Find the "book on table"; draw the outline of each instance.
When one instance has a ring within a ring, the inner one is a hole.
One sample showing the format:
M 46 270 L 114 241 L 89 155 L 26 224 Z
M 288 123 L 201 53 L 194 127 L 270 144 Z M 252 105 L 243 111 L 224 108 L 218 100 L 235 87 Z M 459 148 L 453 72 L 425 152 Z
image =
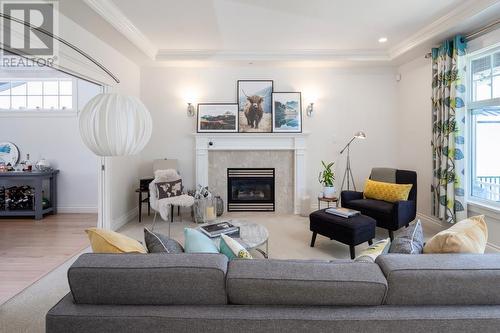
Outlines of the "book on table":
M 325 212 L 330 214 L 346 218 L 349 218 L 355 216 L 360 215 L 360 212 L 356 210 L 345 208 L 341 208 L 333 207 L 325 210 Z
M 206 225 L 200 227 L 201 231 L 211 238 L 217 237 L 223 234 L 231 234 L 235 233 L 239 231 L 239 228 L 235 226 L 228 221 L 224 221 L 220 222 Z

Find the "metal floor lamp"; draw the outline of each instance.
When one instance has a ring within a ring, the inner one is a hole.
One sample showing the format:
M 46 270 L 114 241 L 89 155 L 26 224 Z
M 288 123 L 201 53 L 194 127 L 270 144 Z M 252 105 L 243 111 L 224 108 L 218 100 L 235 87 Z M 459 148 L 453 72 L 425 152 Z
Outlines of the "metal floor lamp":
M 350 155 L 350 146 L 352 142 L 356 139 L 366 139 L 366 134 L 362 131 L 360 131 L 356 133 L 353 137 L 340 152 L 340 154 L 343 154 L 347 149 L 346 168 L 342 182 L 341 188 L 341 192 L 344 188 L 344 185 L 347 179 L 347 190 L 350 190 L 350 183 L 352 182 L 353 187 L 356 192 L 356 188 L 353 175 L 351 170 Z

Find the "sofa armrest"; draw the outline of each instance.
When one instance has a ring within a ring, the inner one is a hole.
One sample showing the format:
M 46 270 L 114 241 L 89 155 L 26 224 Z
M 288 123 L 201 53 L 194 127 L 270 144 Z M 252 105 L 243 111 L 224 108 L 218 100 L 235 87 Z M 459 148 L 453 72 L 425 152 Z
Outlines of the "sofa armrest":
M 406 225 L 410 222 L 414 220 L 416 216 L 416 205 L 415 201 L 402 200 L 404 201 L 399 201 L 395 202 L 394 207 L 394 213 L 395 211 L 394 217 L 399 227 Z
M 350 201 L 354 200 L 363 199 L 363 192 L 351 191 L 342 191 L 341 194 L 341 202 L 343 203 L 347 203 Z

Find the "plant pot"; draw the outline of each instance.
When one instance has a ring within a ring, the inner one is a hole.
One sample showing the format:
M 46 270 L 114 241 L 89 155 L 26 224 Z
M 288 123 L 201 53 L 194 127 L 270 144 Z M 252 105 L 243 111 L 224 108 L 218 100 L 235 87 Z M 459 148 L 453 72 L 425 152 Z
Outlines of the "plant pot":
M 324 187 L 323 189 L 324 197 L 327 198 L 334 198 L 335 196 L 335 187 L 331 186 L 333 187 Z

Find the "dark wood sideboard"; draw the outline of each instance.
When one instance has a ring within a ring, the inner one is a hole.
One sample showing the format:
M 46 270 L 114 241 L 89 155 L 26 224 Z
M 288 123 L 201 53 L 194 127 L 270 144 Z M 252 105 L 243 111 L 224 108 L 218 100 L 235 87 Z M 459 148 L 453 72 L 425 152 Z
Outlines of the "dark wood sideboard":
M 37 221 L 43 218 L 44 214 L 50 213 L 57 214 L 57 176 L 59 170 L 42 171 L 38 171 L 24 172 L 20 171 L 8 172 L 0 172 L 0 187 L 8 188 L 14 186 L 31 186 L 34 190 L 34 202 L 33 209 L 8 209 L 7 204 L 4 209 L 0 210 L 0 217 L 29 216 L 34 216 Z M 44 182 L 48 182 L 49 193 L 44 196 L 48 197 L 50 203 L 49 207 L 43 208 L 43 198 L 42 194 Z

